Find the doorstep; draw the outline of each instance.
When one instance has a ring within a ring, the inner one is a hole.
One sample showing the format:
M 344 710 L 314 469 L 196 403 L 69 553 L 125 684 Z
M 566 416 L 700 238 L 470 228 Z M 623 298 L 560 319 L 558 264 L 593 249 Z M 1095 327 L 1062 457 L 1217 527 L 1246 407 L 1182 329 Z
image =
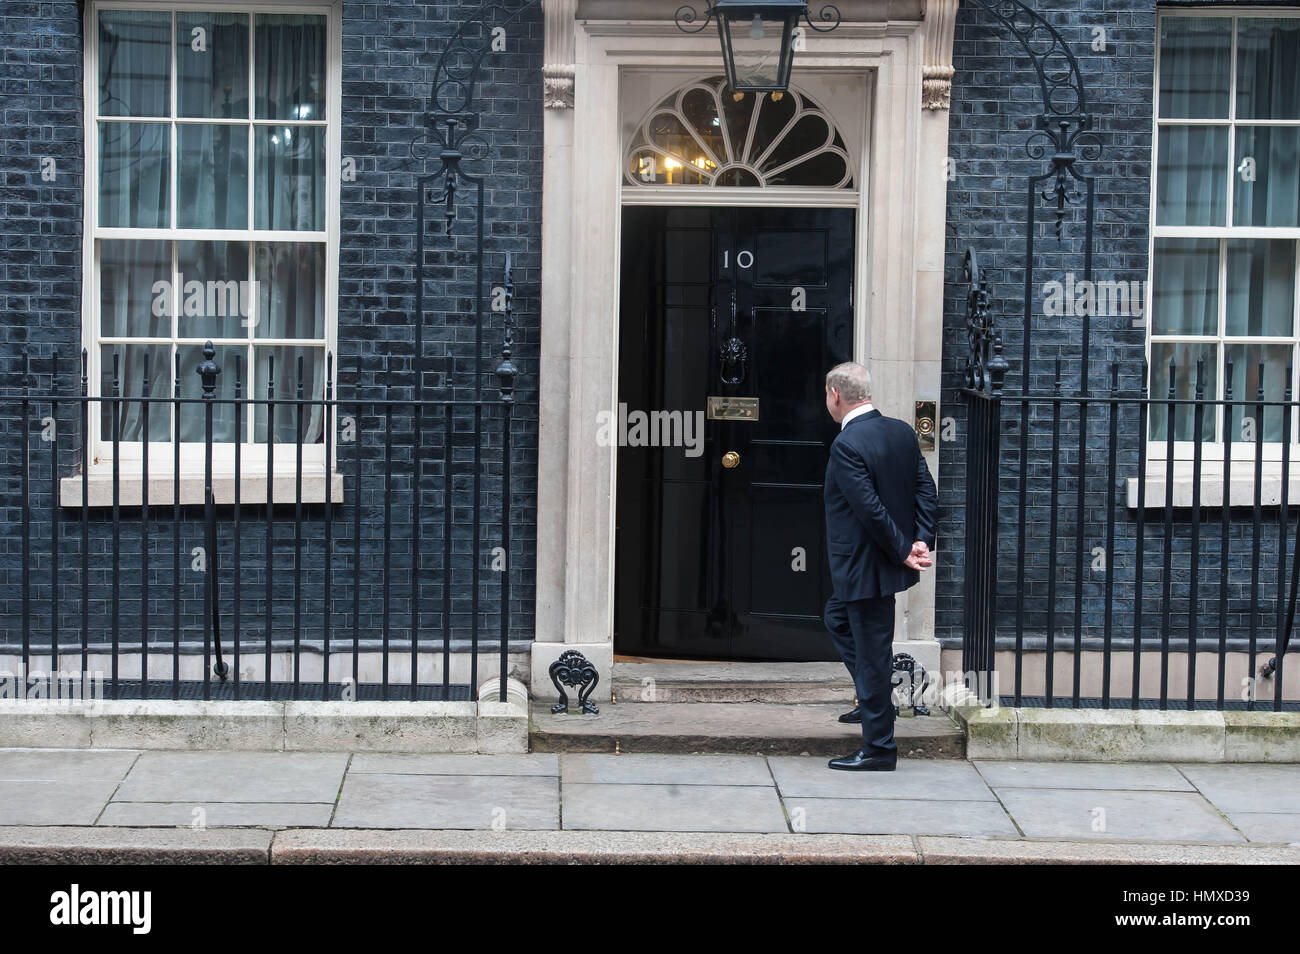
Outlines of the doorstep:
M 598 715 L 580 714 L 571 699 L 569 714 L 551 714 L 549 697 L 533 702 L 529 732 L 531 752 L 565 752 L 712 753 L 838 756 L 848 754 L 861 746 L 860 727 L 837 722 L 837 716 L 847 709 L 843 703 L 798 704 L 767 702 L 619 702 L 602 705 Z M 896 719 L 895 735 L 901 757 L 959 759 L 965 756 L 964 734 L 943 711 L 936 708 L 933 715 Z
M 853 705 L 854 691 L 843 664 L 823 662 L 803 663 L 709 662 L 616 662 L 613 666 L 612 679 L 614 698 L 618 702 L 691 703 L 718 702 L 835 703 L 848 709 Z

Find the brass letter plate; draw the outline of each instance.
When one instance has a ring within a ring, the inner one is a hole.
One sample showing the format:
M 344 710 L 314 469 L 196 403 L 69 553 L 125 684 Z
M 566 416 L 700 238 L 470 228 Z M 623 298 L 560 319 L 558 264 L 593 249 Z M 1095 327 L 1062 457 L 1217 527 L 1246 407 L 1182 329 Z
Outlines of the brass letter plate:
M 735 397 L 710 395 L 707 399 L 707 418 L 713 420 L 722 420 L 755 422 L 759 420 L 759 399 L 755 397 Z

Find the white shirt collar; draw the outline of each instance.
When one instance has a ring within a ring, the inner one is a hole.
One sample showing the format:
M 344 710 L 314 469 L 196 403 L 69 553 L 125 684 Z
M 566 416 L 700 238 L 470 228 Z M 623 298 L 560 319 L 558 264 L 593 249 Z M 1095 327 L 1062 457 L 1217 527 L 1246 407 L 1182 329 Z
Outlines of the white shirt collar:
M 873 405 L 869 401 L 847 412 L 841 422 L 841 430 L 852 420 L 861 415 L 873 410 Z

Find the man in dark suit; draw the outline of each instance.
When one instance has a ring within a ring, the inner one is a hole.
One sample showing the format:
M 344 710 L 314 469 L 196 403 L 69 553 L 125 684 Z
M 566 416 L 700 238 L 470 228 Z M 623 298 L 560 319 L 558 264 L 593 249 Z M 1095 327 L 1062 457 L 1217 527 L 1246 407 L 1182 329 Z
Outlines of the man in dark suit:
M 824 485 L 828 551 L 833 594 L 826 607 L 825 623 L 854 681 L 859 705 L 839 720 L 862 723 L 863 742 L 859 752 L 828 762 L 832 769 L 859 771 L 893 771 L 897 760 L 891 687 L 896 593 L 917 584 L 921 571 L 932 565 L 930 551 L 934 544 L 937 493 L 914 431 L 904 421 L 884 416 L 871 406 L 870 372 L 860 364 L 849 362 L 834 367 L 826 378 L 826 405 L 841 431 L 832 444 Z

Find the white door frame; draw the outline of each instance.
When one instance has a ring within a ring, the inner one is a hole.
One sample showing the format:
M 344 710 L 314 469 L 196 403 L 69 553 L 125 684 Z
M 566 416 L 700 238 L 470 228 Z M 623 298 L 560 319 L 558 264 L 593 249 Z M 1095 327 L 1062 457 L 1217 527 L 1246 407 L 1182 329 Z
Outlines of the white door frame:
M 614 610 L 616 449 L 596 442 L 598 412 L 616 409 L 623 148 L 619 90 L 621 74 L 630 69 L 687 69 L 703 77 L 720 71 L 716 32 L 684 37 L 671 22 L 576 20 L 574 36 L 574 109 L 546 112 L 544 167 L 536 633 L 531 665 L 535 694 L 547 685 L 546 667 L 565 649 L 577 649 L 595 664 L 602 678 L 595 698 L 608 698 Z M 869 73 L 869 117 L 857 208 L 854 356 L 871 367 L 876 402 L 883 412 L 911 422 L 915 399 L 937 400 L 941 334 L 943 221 L 922 223 L 917 180 L 924 168 L 921 84 L 924 40 L 923 21 L 844 23 L 831 34 L 811 36 L 798 56 L 796 75 L 818 69 Z M 918 250 L 922 240 L 934 245 L 923 258 L 938 258 L 938 293 L 924 296 L 938 307 L 917 315 Z M 929 610 L 909 634 L 905 609 L 899 639 L 933 638 L 932 586 L 922 600 Z M 932 190 L 944 181 L 937 157 L 925 186 Z M 773 204 L 790 204 L 790 196 L 772 195 Z M 717 194 L 712 204 L 732 204 L 725 194 Z M 947 111 L 941 115 L 946 152 Z

